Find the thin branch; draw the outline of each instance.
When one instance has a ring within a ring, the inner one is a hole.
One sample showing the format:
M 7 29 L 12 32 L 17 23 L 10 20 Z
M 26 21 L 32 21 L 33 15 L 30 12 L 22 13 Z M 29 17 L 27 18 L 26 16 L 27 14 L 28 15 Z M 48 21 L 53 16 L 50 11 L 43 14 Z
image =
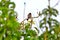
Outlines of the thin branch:
M 48 0 L 48 6 L 50 6 L 50 0 Z
M 53 7 L 57 6 L 59 4 L 60 0 L 57 1 L 57 2 Z
M 39 15 L 35 17 L 32 17 L 32 19 L 40 17 L 39 16 Z M 27 21 L 27 18 L 25 19 L 20 23 L 23 23 L 26 19 Z

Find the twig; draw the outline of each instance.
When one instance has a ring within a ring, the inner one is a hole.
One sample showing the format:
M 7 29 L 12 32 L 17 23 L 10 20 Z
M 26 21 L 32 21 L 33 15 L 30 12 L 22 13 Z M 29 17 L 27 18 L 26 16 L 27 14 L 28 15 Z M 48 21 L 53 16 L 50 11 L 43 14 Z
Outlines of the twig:
M 32 17 L 32 19 L 40 17 L 39 16 L 39 15 L 35 17 Z M 20 23 L 23 23 L 26 19 L 27 21 L 27 18 L 25 19 Z
M 57 1 L 57 2 L 53 7 L 57 6 L 59 4 L 60 0 Z

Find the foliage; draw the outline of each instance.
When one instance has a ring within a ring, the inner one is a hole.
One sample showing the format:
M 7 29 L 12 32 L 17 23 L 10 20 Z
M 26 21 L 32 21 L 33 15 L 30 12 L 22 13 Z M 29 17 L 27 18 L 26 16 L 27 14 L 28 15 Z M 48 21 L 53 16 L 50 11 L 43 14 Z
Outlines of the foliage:
M 19 23 L 17 22 L 16 17 L 16 12 L 14 11 L 15 5 L 15 3 L 14 2 L 10 2 L 10 0 L 1 0 L 0 5 L 0 40 L 17 40 L 18 39 L 19 40 L 20 36 L 20 32 L 18 32 Z
M 34 22 L 31 23 L 29 20 L 27 23 L 21 22 L 23 23 L 16 22 L 18 21 L 17 18 L 17 14 L 14 10 L 15 6 L 15 3 L 10 1 L 11 0 L 1 0 L 0 3 L 0 40 L 20 40 L 22 36 L 24 39 L 25 40 L 60 40 L 60 25 L 58 24 L 60 24 L 56 19 L 52 18 L 52 16 L 57 17 L 58 13 L 58 11 L 56 9 L 49 6 L 47 7 L 49 8 L 44 8 L 42 11 L 42 13 L 39 12 L 38 16 L 39 14 L 38 18 L 40 15 L 40 18 L 43 14 L 44 18 L 38 23 L 40 23 L 39 26 L 40 30 L 42 28 L 46 28 L 46 29 L 41 35 L 37 35 L 39 34 L 39 29 L 36 27 L 34 27 L 35 30 L 32 29 L 32 24 L 33 26 Z M 49 27 L 50 30 L 48 30 Z M 37 31 L 37 32 L 36 33 L 36 31 Z
M 55 19 L 51 17 L 53 16 L 57 17 L 58 13 L 58 11 L 56 9 L 52 8 L 49 6 L 47 6 L 49 7 L 42 10 L 42 15 L 44 15 L 44 17 L 40 22 L 40 28 L 41 28 L 45 27 L 46 29 L 46 30 L 40 37 L 39 36 L 40 40 L 60 40 L 60 36 L 58 38 L 58 35 L 60 35 L 59 33 L 60 33 L 59 29 L 60 27 L 59 26 L 59 22 Z M 50 30 L 48 32 L 48 26 Z M 51 33 L 53 30 L 53 34 Z

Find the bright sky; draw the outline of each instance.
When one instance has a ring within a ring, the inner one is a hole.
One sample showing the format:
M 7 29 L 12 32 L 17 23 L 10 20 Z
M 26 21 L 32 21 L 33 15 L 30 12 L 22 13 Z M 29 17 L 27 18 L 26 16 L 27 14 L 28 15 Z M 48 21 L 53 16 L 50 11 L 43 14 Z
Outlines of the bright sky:
M 41 11 L 40 12 L 45 8 L 47 8 L 48 4 L 48 0 L 11 0 L 11 1 L 15 2 L 16 6 L 15 10 L 18 14 L 18 20 L 20 23 L 23 19 L 24 9 L 24 2 L 26 2 L 25 9 L 25 19 L 27 16 L 27 14 L 31 12 L 32 14 L 32 16 L 37 16 L 37 11 Z M 59 1 L 59 4 L 58 5 L 53 8 L 56 8 L 59 12 L 59 14 L 60 14 L 60 0 L 55 0 L 51 0 L 51 7 L 52 7 Z M 39 23 L 39 19 L 35 19 L 36 23 L 36 26 L 40 25 L 37 23 Z M 60 15 L 59 16 L 58 14 L 57 18 L 53 17 L 56 19 L 60 22 Z M 40 17 L 40 19 L 41 19 L 41 18 Z
M 23 19 L 24 7 L 24 2 L 26 2 L 25 9 L 25 18 L 26 18 L 28 13 L 31 12 L 33 16 L 36 16 L 37 15 L 37 11 L 42 11 L 42 9 L 47 8 L 48 2 L 48 0 L 10 0 L 14 2 L 15 2 L 16 6 L 16 8 L 15 9 L 18 14 L 18 18 L 20 23 Z M 53 7 L 58 1 L 59 0 L 51 0 L 51 7 Z M 53 8 L 56 8 L 60 13 L 60 3 L 55 7 Z M 56 20 L 60 20 L 59 16 L 60 18 L 60 16 L 59 14 L 57 18 L 59 18 Z
M 27 14 L 31 12 L 32 13 L 32 16 L 37 16 L 37 11 L 42 11 L 44 8 L 47 8 L 48 5 L 48 0 L 10 0 L 12 1 L 15 2 L 16 5 L 15 11 L 18 13 L 18 18 L 19 20 L 18 21 L 21 22 L 23 20 L 23 13 L 24 13 L 24 2 L 26 2 L 26 5 L 25 5 L 25 19 L 27 17 Z M 51 7 L 53 7 L 58 2 L 58 0 L 51 0 Z M 60 3 L 57 6 L 53 8 L 56 8 L 59 11 L 59 14 L 60 14 Z M 60 15 L 57 16 L 57 18 L 53 17 L 56 19 L 60 22 Z M 37 21 L 36 24 L 38 24 L 39 21 L 38 21 L 38 19 L 35 19 L 35 21 Z M 60 0 L 59 1 L 60 2 Z M 37 25 L 38 26 L 38 25 Z

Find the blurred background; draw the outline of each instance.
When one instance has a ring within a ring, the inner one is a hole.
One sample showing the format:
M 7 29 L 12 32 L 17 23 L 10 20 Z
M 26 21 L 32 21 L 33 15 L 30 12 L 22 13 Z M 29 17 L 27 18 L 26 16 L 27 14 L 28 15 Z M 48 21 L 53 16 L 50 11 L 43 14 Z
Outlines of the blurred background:
M 15 2 L 16 5 L 15 11 L 18 13 L 18 20 L 20 22 L 23 20 L 23 15 L 24 15 L 24 18 L 27 18 L 27 14 L 31 12 L 32 13 L 32 16 L 37 16 L 37 12 L 39 12 L 40 11 L 41 12 L 44 8 L 47 8 L 48 5 L 48 0 L 11 0 L 12 1 Z M 59 11 L 60 14 L 60 0 L 52 0 L 50 1 L 51 2 L 51 4 L 50 3 L 51 7 L 53 7 L 56 8 Z M 60 22 L 60 15 L 57 16 L 58 19 L 57 19 Z M 26 11 L 24 12 L 24 10 Z M 37 18 L 36 20 L 38 20 Z M 57 6 L 56 6 L 57 3 Z M 24 4 L 24 3 L 26 3 Z M 24 14 L 24 13 L 26 13 Z M 25 9 L 24 8 L 25 8 Z
M 18 14 L 18 22 L 20 22 L 24 19 L 27 18 L 28 13 L 32 13 L 33 18 L 34 17 L 38 15 L 37 13 L 40 11 L 41 13 L 43 9 L 48 7 L 48 0 L 10 0 L 14 2 L 15 2 L 16 5 L 15 10 Z M 50 0 L 50 6 L 53 8 L 57 9 L 59 12 L 58 16 L 56 17 L 53 16 L 53 18 L 58 20 L 60 23 L 60 0 Z M 39 30 L 39 22 L 41 18 L 41 17 L 34 19 L 35 25 L 32 26 L 36 26 Z M 42 30 L 45 31 L 45 30 L 46 29 Z M 40 32 L 41 32 L 41 31 L 40 30 Z

